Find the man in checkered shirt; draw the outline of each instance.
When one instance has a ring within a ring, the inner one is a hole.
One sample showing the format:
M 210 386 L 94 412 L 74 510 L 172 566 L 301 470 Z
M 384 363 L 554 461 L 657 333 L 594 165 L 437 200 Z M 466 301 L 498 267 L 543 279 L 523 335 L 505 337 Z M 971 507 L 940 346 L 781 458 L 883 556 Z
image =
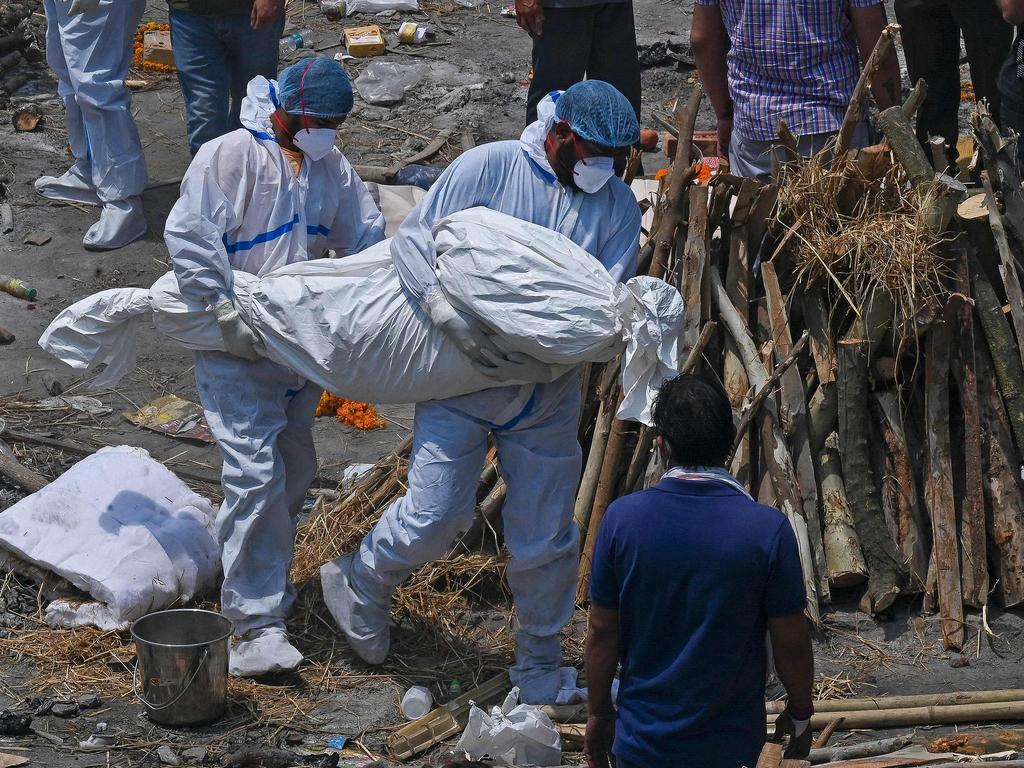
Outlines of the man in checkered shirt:
M 771 177 L 773 149 L 778 145 L 779 124 L 782 120 L 799 139 L 798 150 L 805 156 L 821 150 L 838 131 L 859 76 L 861 61 L 867 58 L 887 22 L 882 0 L 696 0 L 691 39 L 698 69 L 718 119 L 719 146 L 724 155 L 727 149 L 731 168 L 736 175 L 764 179 Z M 895 52 L 890 53 L 872 84 L 874 99 L 882 110 L 896 104 L 900 96 L 900 70 Z M 870 139 L 866 121 L 856 131 L 852 146 L 865 146 Z

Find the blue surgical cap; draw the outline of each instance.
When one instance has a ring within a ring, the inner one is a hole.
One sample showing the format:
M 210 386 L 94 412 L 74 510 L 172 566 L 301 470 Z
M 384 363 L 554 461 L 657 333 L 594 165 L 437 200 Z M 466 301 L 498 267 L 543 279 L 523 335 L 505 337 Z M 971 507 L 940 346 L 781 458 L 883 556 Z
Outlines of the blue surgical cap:
M 632 105 L 616 88 L 606 82 L 598 80 L 586 80 L 573 85 L 561 94 L 556 103 L 556 118 L 566 122 L 577 135 L 604 147 L 617 148 L 635 144 L 640 138 L 639 124 Z
M 301 115 L 329 119 L 343 119 L 353 107 L 353 94 L 350 80 L 340 63 L 331 59 L 319 57 L 301 61 L 283 70 L 278 79 L 280 105 L 288 114 Z

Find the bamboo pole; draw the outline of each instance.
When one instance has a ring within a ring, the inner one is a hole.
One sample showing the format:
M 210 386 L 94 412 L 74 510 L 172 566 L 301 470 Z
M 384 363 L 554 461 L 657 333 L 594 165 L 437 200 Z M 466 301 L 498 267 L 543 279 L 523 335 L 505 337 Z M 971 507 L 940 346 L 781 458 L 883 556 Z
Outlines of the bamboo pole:
M 948 386 L 951 330 L 946 322 L 938 322 L 929 332 L 925 365 L 926 391 L 926 422 L 929 462 L 925 483 L 925 501 L 931 517 L 940 613 L 944 643 L 946 649 L 961 650 L 964 642 L 964 618 L 961 585 L 960 559 L 953 493 L 949 422 L 950 415 Z
M 581 536 L 585 536 L 588 528 L 609 435 L 614 415 L 614 403 L 609 402 L 606 398 L 601 398 L 589 454 L 578 492 L 574 512 L 574 521 L 581 531 Z
M 683 326 L 679 341 L 679 359 L 685 359 L 696 344 L 701 323 L 702 289 L 708 253 L 708 186 L 696 185 L 689 188 L 688 224 L 685 242 L 682 252 L 679 288 L 683 298 L 684 306 Z
M 958 706 L 972 704 L 1011 702 L 1024 702 L 1024 688 L 971 691 L 957 691 L 934 693 L 869 697 L 859 697 L 844 699 L 825 699 L 814 702 L 815 711 L 821 713 L 832 713 L 856 710 L 887 710 L 918 707 L 937 706 Z M 767 703 L 767 714 L 778 714 L 785 710 L 786 700 L 774 700 Z
M 975 723 L 997 721 L 1010 721 L 1024 719 L 1024 699 L 1018 701 L 908 707 L 904 708 L 855 710 L 847 709 L 830 712 L 818 711 L 812 716 L 810 727 L 817 729 L 825 726 L 839 712 L 845 720 L 838 729 L 845 731 L 862 729 Z M 769 715 L 768 722 L 773 724 L 778 715 Z
M 1015 263 L 999 211 L 988 173 L 983 171 L 982 176 L 989 216 L 990 227 L 997 246 L 1000 258 L 999 268 L 1008 302 L 1012 324 L 1016 334 L 1018 353 L 1024 366 L 1024 295 L 1017 275 Z
M 871 79 L 875 76 L 887 57 L 892 52 L 895 34 L 899 29 L 899 25 L 889 25 L 881 33 L 873 49 L 864 65 L 850 101 L 838 135 L 835 152 L 835 158 L 841 158 L 849 147 L 855 131 L 864 118 L 864 101 L 871 83 Z

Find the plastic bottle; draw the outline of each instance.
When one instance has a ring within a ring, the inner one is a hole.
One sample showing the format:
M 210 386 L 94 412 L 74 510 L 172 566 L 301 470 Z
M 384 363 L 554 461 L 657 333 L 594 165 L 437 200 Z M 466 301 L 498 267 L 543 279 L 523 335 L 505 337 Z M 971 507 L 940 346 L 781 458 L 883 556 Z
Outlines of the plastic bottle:
M 0 290 L 10 294 L 10 295 L 30 301 L 34 301 L 37 297 L 37 293 L 36 289 L 28 286 L 25 282 L 20 279 L 4 275 L 0 275 Z
M 312 41 L 314 33 L 312 29 L 302 29 L 282 37 L 280 43 L 280 51 L 283 53 L 289 52 L 294 52 L 299 49 L 310 48 L 314 45 Z
M 404 716 L 411 721 L 419 719 L 431 711 L 433 703 L 433 698 L 429 690 L 422 686 L 417 685 L 411 687 L 405 694 L 401 701 L 401 709 Z
M 457 680 L 452 680 L 450 684 L 449 683 L 448 694 L 450 699 L 454 699 L 462 694 L 462 687 L 460 681 L 456 679 Z
M 345 0 L 320 0 L 320 8 L 326 18 L 332 21 L 338 21 L 344 18 L 346 14 L 346 7 Z

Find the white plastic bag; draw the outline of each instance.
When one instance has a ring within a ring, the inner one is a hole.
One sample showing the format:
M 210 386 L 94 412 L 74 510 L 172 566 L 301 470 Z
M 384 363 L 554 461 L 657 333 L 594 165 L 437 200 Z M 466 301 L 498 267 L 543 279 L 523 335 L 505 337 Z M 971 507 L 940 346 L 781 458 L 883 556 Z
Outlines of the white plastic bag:
M 475 705 L 471 706 L 467 725 L 455 748 L 457 753 L 465 753 L 473 760 L 480 760 L 486 757 L 493 759 L 496 765 L 516 766 L 523 765 L 546 766 L 559 766 L 561 762 L 560 736 L 549 717 L 532 705 L 517 705 L 520 688 L 516 687 L 507 696 L 501 707 L 493 707 L 489 714 Z
M 45 619 L 53 626 L 76 626 L 91 624 L 107 630 L 121 630 L 146 613 L 182 603 L 213 586 L 220 570 L 220 551 L 214 532 L 214 510 L 208 500 L 192 492 L 181 480 L 142 449 L 124 446 L 103 448 L 79 462 L 47 486 L 0 513 L 0 548 L 62 577 L 97 600 L 92 604 L 59 599 L 48 606 Z
M 375 105 L 391 105 L 401 101 L 405 92 L 420 82 L 428 70 L 425 64 L 400 64 L 374 59 L 354 81 L 354 86 L 363 100 Z
M 625 350 L 623 369 L 624 399 L 618 417 L 650 422 L 650 404 L 663 381 L 677 373 L 677 342 L 683 320 L 683 301 L 674 287 L 652 277 L 638 277 L 618 285 L 597 260 L 559 233 L 487 209 L 474 208 L 446 218 L 435 227 L 440 285 L 454 306 L 484 322 L 507 350 L 526 353 L 549 367 L 536 381 L 552 381 L 583 362 L 606 362 Z M 235 271 L 232 301 L 242 317 L 263 342 L 268 358 L 346 398 L 377 403 L 411 403 L 457 396 L 519 381 L 496 381 L 482 374 L 403 292 L 386 240 L 352 257 L 289 264 L 262 277 Z M 60 313 L 40 338 L 40 346 L 76 369 L 107 363 L 103 384 L 109 386 L 132 368 L 134 339 L 126 329 L 151 312 L 157 329 L 189 349 L 225 351 L 220 331 L 210 311 L 182 300 L 171 272 L 151 286 L 148 302 L 138 301 L 137 289 L 114 289 L 90 296 Z M 135 314 L 124 312 L 125 295 L 132 297 Z
M 418 0 L 347 0 L 346 7 L 346 15 L 351 15 L 355 13 L 379 13 L 385 11 L 419 11 Z

